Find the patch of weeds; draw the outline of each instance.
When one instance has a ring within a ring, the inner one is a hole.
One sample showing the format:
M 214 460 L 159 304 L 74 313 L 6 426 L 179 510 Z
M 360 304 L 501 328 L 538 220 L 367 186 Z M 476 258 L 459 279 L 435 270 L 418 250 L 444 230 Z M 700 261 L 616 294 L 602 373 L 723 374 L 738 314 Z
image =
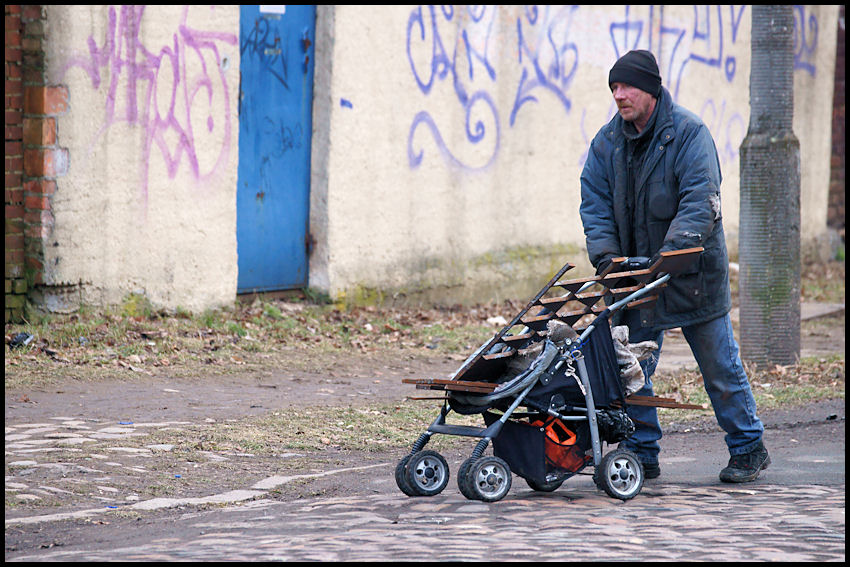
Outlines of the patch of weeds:
M 843 399 L 845 395 L 845 360 L 843 355 L 836 355 L 829 357 L 813 357 L 805 358 L 795 365 L 785 366 L 775 365 L 769 368 L 758 368 L 747 365 L 746 370 L 757 405 L 761 409 L 770 409 L 790 405 L 798 405 L 825 399 Z M 697 370 L 682 370 L 684 371 L 659 373 L 653 377 L 654 392 L 658 396 L 672 398 L 679 402 L 695 404 L 708 404 L 708 410 L 704 412 L 697 410 L 659 410 L 659 414 L 671 414 L 675 412 L 676 417 L 686 419 L 693 416 L 712 415 L 710 402 L 704 388 L 701 373 Z
M 249 418 L 234 423 L 206 425 L 202 427 L 191 427 L 181 432 L 169 434 L 169 442 L 177 444 L 180 451 L 233 451 L 269 456 L 290 450 L 321 450 L 330 448 L 348 450 L 384 451 L 389 449 L 409 447 L 436 417 L 440 407 L 433 404 L 404 403 L 361 407 L 315 407 L 273 412 L 264 416 Z M 430 443 L 436 448 L 457 446 L 457 437 L 439 436 Z M 463 425 L 481 425 L 480 416 L 456 416 L 452 423 Z
M 130 293 L 122 303 L 121 313 L 124 317 L 150 319 L 154 313 L 154 309 L 149 299 L 144 295 L 136 293 Z
M 235 322 L 227 322 L 227 331 L 232 334 L 242 337 L 246 336 L 248 333 L 239 323 Z
M 279 320 L 283 318 L 282 310 L 272 303 L 267 303 L 263 305 L 263 314 L 264 316 L 275 320 Z

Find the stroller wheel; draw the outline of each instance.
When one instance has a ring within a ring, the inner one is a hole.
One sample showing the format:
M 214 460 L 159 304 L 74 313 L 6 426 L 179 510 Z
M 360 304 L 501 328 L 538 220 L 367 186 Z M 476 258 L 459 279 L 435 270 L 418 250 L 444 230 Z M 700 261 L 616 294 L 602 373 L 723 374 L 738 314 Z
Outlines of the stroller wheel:
M 609 496 L 623 500 L 631 499 L 640 492 L 644 479 L 644 470 L 637 456 L 630 451 L 623 449 L 616 449 L 603 457 L 599 467 L 594 471 L 594 480 L 597 486 L 606 492 Z
M 468 499 L 470 494 L 476 499 L 486 502 L 495 502 L 505 497 L 510 490 L 512 479 L 512 475 L 508 464 L 499 457 L 491 456 L 485 456 L 473 461 L 468 467 L 464 476 L 461 491 Z M 468 458 L 467 462 L 473 460 Z
M 401 459 L 398 463 L 395 470 L 395 480 L 398 487 L 402 492 L 408 496 L 416 496 L 417 494 L 409 485 L 405 477 L 405 468 L 411 456 L 410 454 Z
M 549 482 L 545 482 L 541 483 L 537 481 L 530 479 L 525 479 L 530 488 L 536 491 L 543 492 L 552 492 L 558 489 L 564 483 L 565 479 L 562 479 Z
M 408 457 L 403 469 L 402 478 L 415 496 L 431 496 L 441 493 L 448 483 L 449 477 L 449 468 L 445 459 L 437 451 L 425 450 L 416 453 Z
M 469 500 L 477 500 L 478 498 L 477 494 L 471 487 L 471 482 L 467 480 L 470 478 L 469 471 L 474 464 L 479 459 L 475 457 L 470 457 L 463 462 L 458 470 L 457 477 L 457 484 L 460 492 Z

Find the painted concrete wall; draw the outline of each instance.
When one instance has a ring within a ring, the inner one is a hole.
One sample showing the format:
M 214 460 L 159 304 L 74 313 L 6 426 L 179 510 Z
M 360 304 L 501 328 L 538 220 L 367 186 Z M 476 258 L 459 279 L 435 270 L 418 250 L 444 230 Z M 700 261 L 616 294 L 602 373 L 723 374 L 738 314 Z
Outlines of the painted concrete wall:
M 58 144 L 67 149 L 69 162 L 53 196 L 54 228 L 45 247 L 45 283 L 55 286 L 72 283 L 74 297 L 45 297 L 53 308 L 61 310 L 63 302 L 118 303 L 130 293 L 143 293 L 154 305 L 197 310 L 232 303 L 236 292 L 235 198 L 238 154 L 239 6 L 68 6 L 48 6 L 48 68 L 50 84 L 68 86 L 69 110 L 57 119 Z
M 749 109 L 750 11 L 749 7 L 621 6 L 496 7 L 320 6 L 317 13 L 316 58 L 310 231 L 316 242 L 310 265 L 310 285 L 340 299 L 461 301 L 527 297 L 567 260 L 587 269 L 579 214 L 579 177 L 590 139 L 615 112 L 606 80 L 610 65 L 629 48 L 650 48 L 659 59 L 664 83 L 678 101 L 703 117 L 716 139 L 723 169 L 723 213 L 727 234 L 734 247 L 738 222 L 739 146 L 747 131 Z M 233 302 L 237 285 L 236 196 L 238 155 L 239 6 L 49 6 L 48 83 L 68 87 L 69 109 L 57 118 L 58 143 L 69 156 L 51 203 L 55 222 L 45 245 L 44 280 L 48 289 L 70 289 L 77 296 L 46 298 L 62 309 L 62 302 L 118 303 L 129 293 L 144 293 L 155 305 L 200 310 Z M 812 239 L 825 229 L 829 175 L 829 133 L 837 6 L 798 7 L 795 131 L 801 140 L 803 236 Z
M 568 260 L 588 270 L 579 214 L 579 178 L 590 139 L 615 111 L 607 84 L 607 72 L 619 55 L 632 48 L 651 49 L 659 60 L 663 82 L 677 101 L 702 116 L 717 142 L 724 178 L 722 189 L 724 223 L 733 255 L 736 251 L 739 204 L 739 147 L 748 130 L 751 9 L 746 6 L 621 6 L 495 7 L 324 7 L 317 13 L 326 43 L 319 34 L 317 78 L 323 73 L 327 91 L 316 95 L 316 108 L 329 130 L 314 137 L 314 159 L 322 160 L 322 183 L 314 183 L 312 200 L 325 219 L 311 218 L 324 239 L 324 250 L 311 262 L 311 283 L 352 301 L 384 290 L 384 297 L 454 300 L 525 297 Z M 815 238 L 826 229 L 831 106 L 837 6 L 796 7 L 795 131 L 802 144 L 802 230 L 804 241 Z

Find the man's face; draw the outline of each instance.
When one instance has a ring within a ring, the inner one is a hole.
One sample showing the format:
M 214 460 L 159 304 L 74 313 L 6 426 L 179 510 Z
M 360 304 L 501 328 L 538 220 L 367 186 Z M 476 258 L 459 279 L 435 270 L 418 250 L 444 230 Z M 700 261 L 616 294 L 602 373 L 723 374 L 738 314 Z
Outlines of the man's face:
M 644 128 L 654 109 L 656 100 L 652 95 L 636 87 L 624 83 L 616 82 L 611 84 L 612 92 L 613 96 L 618 108 L 619 113 L 624 120 L 634 123 L 639 132 Z

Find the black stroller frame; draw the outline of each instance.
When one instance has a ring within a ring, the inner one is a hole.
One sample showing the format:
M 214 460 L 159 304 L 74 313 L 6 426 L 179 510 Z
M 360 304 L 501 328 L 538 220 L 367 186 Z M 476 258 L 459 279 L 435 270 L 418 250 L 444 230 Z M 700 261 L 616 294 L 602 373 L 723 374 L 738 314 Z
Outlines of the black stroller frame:
M 602 442 L 617 443 L 632 434 L 635 427 L 624 411 L 624 404 L 692 407 L 661 398 L 624 397 L 609 327 L 609 316 L 624 308 L 650 308 L 673 274 L 685 270 L 697 260 L 702 247 L 662 253 L 654 265 L 633 271 L 629 258 L 616 258 L 604 273 L 588 278 L 560 281 L 564 273 L 575 266 L 566 263 L 529 303 L 489 341 L 481 345 L 449 379 L 403 379 L 421 389 L 446 391 L 439 415 L 413 444 L 410 451 L 395 467 L 395 480 L 400 490 L 409 496 L 434 496 L 448 485 L 449 467 L 443 455 L 424 448 L 435 433 L 479 439 L 469 458 L 462 463 L 457 474 L 458 489 L 467 499 L 494 502 L 505 498 L 511 487 L 513 474 L 523 477 L 533 490 L 548 492 L 558 489 L 565 480 L 592 464 L 595 485 L 612 497 L 628 501 L 640 492 L 644 479 L 643 465 L 635 454 L 621 447 L 603 455 Z M 446 418 L 452 410 L 463 415 L 482 414 L 484 427 L 448 424 Z M 543 297 L 555 286 L 568 291 L 560 297 Z M 594 319 L 583 329 L 577 326 L 588 316 Z M 492 442 L 494 455 L 483 455 Z M 565 441 L 556 437 L 557 432 L 569 438 Z M 522 324 L 517 335 L 509 332 Z M 569 308 L 576 302 L 583 306 L 578 309 Z M 609 305 L 597 305 L 603 298 Z M 587 291 L 598 285 L 600 291 Z M 532 307 L 541 307 L 532 315 Z

